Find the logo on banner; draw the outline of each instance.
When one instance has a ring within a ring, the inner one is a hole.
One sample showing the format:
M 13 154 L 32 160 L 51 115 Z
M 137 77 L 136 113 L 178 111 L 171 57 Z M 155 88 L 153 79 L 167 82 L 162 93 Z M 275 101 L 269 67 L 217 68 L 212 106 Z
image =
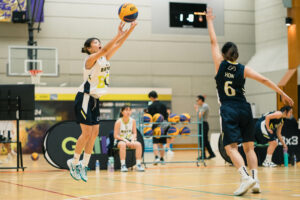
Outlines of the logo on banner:
M 289 138 L 288 138 L 284 136 L 282 136 L 283 139 L 287 146 L 297 146 L 298 144 L 298 136 L 293 136 Z M 278 138 L 276 139 L 279 145 L 283 145 L 282 144 L 279 140 Z
M 96 138 L 93 151 L 92 154 L 107 154 L 107 146 L 109 145 L 109 141 L 106 136 L 99 136 L 101 137 L 96 137 Z M 75 148 L 77 140 L 75 137 L 67 137 L 62 141 L 61 145 L 63 152 L 69 155 L 74 155 L 75 151 Z

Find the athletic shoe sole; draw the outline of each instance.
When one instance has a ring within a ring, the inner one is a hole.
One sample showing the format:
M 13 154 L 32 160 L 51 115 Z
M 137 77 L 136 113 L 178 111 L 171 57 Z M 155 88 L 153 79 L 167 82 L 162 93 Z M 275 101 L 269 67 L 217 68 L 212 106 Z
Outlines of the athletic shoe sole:
M 252 188 L 252 193 L 255 193 L 256 194 L 261 192 L 260 189 L 261 188 Z

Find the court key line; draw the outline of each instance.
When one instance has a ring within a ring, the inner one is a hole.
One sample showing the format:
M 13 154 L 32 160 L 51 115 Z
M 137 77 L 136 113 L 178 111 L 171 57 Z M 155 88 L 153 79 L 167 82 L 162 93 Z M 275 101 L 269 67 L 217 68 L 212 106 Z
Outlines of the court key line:
M 72 195 L 62 193 L 49 190 L 35 187 L 23 185 L 22 184 L 14 183 L 6 181 L 0 180 L 0 182 L 8 184 L 15 185 L 21 187 L 33 189 L 41 191 L 48 192 L 54 194 L 60 195 L 61 196 L 65 196 L 69 197 L 74 198 L 85 200 L 89 200 L 84 198 L 74 196 Z

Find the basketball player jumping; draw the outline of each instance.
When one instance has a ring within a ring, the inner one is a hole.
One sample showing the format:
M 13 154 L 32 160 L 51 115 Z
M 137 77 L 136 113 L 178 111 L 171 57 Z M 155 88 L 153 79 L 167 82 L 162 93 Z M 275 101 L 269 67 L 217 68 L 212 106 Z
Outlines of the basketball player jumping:
M 105 93 L 109 83 L 109 76 L 110 64 L 108 61 L 122 45 L 134 29 L 138 22 L 132 22 L 130 28 L 123 30 L 125 23 L 121 22 L 119 26 L 117 35 L 107 44 L 103 47 L 99 39 L 97 38 L 90 38 L 86 40 L 82 49 L 82 53 L 87 53 L 88 55 L 84 62 L 84 81 L 80 87 L 75 99 L 75 109 L 76 119 L 80 126 L 82 132 L 76 144 L 74 157 L 67 161 L 71 176 L 76 180 L 82 179 L 85 183 L 88 179 L 87 174 L 88 165 L 96 138 L 99 132 L 100 111 L 99 108 L 99 98 Z M 79 161 L 83 148 L 84 152 L 83 160 Z
M 244 195 L 251 187 L 253 193 L 260 193 L 260 188 L 257 175 L 257 158 L 254 149 L 254 127 L 250 104 L 247 102 L 244 94 L 245 92 L 244 86 L 246 78 L 251 78 L 265 85 L 281 95 L 283 101 L 291 106 L 294 104 L 293 100 L 282 91 L 278 86 L 268 79 L 247 66 L 245 66 L 236 62 L 239 55 L 237 47 L 234 43 L 230 42 L 225 43 L 220 52 L 220 50 L 214 28 L 213 21 L 215 17 L 213 15 L 212 9 L 208 9 L 206 16 L 211 45 L 212 54 L 214 63 L 216 76 L 215 77 L 220 104 L 220 111 L 222 126 L 222 131 L 224 135 L 223 141 L 226 151 L 234 165 L 238 170 L 241 176 L 241 183 L 239 188 L 234 193 L 234 195 Z M 238 142 L 239 138 L 243 138 L 243 147 L 247 158 L 247 162 L 253 176 L 249 176 L 243 159 L 238 150 Z

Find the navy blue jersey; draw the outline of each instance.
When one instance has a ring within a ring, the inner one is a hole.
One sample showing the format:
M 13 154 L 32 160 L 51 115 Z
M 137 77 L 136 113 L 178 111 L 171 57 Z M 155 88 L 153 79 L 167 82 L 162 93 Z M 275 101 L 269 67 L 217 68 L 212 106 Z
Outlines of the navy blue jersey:
M 278 118 L 280 119 L 270 119 L 269 124 L 269 126 L 272 131 L 276 131 L 279 126 L 283 125 L 284 121 L 283 123 L 283 118 Z M 271 112 L 265 114 L 259 119 L 257 123 L 264 123 L 265 125 L 265 120 L 266 116 L 275 113 L 273 112 L 275 111 Z
M 273 114 L 275 112 L 269 112 L 262 116 L 256 123 L 255 131 L 255 135 L 256 139 L 259 144 L 264 144 L 277 139 L 277 135 L 276 133 L 279 126 L 283 125 L 283 118 L 277 119 L 272 119 L 269 121 L 269 125 L 270 129 L 274 132 L 273 133 L 272 135 L 267 129 L 265 121 L 267 115 Z
M 244 87 L 245 83 L 244 72 L 245 66 L 241 64 L 237 63 L 232 63 L 228 61 L 225 60 L 220 63 L 219 69 L 216 76 L 215 77 L 219 99 L 221 103 L 229 101 L 235 101 L 246 102 L 246 99 L 244 95 L 245 91 Z

